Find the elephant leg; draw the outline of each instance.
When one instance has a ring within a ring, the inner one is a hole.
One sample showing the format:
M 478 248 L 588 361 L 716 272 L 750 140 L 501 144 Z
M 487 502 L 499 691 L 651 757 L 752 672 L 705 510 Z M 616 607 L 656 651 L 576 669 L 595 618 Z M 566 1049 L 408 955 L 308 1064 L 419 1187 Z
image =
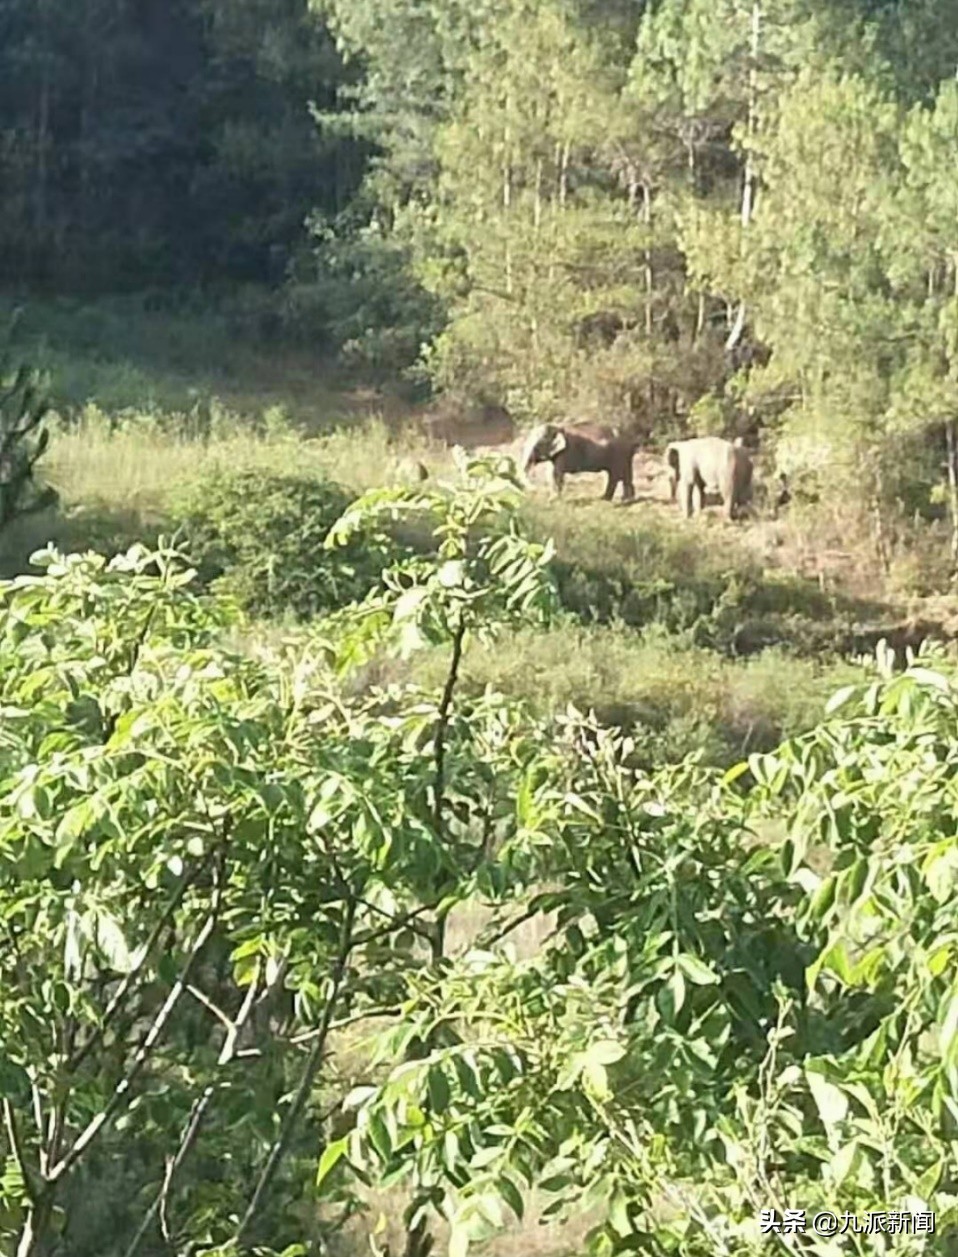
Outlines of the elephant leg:
M 605 490 L 603 494 L 603 500 L 607 501 L 611 501 L 614 495 L 615 489 L 618 483 L 618 478 L 611 469 L 607 471 L 607 482 Z
M 685 518 L 691 518 L 693 511 L 693 493 L 695 486 L 693 480 L 684 480 L 680 482 L 682 494 L 682 502 Z
M 623 500 L 631 502 L 635 499 L 635 494 L 633 470 L 631 463 L 629 463 L 624 470 L 622 481 L 623 485 Z
M 728 521 L 735 520 L 735 495 L 734 480 L 729 480 L 723 487 L 723 501 L 724 513 Z
M 564 472 L 557 462 L 552 462 L 552 479 L 554 491 L 556 496 L 561 496 L 564 478 Z
M 692 483 L 694 495 L 694 510 L 696 514 L 702 514 L 704 510 L 704 484 L 700 477 L 697 477 Z

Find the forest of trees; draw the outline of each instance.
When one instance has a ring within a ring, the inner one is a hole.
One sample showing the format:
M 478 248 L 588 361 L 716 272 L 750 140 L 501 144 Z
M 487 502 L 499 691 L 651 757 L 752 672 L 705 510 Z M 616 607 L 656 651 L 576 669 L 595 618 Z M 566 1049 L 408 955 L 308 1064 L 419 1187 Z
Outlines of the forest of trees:
M 953 0 L 0 0 L 0 294 L 33 330 L 0 365 L 0 535 L 25 528 L 0 565 L 0 1257 L 428 1257 L 534 1251 L 542 1257 L 754 1257 L 771 1252 L 946 1257 L 958 1228 L 958 794 L 958 665 L 944 648 L 898 658 L 859 619 L 895 607 L 891 557 L 902 537 L 935 569 L 906 592 L 946 597 L 958 566 L 958 11 Z M 787 518 L 686 522 L 666 503 L 546 502 L 501 451 L 451 453 L 392 422 L 294 415 L 246 387 L 257 370 L 331 406 L 333 372 L 452 407 L 503 408 L 518 422 L 598 418 L 638 433 L 653 450 L 682 433 L 738 435 L 791 479 Z M 768 558 L 759 545 L 815 554 L 837 533 L 859 577 L 855 597 Z M 156 337 L 170 393 L 153 389 L 142 337 Z M 219 376 L 186 369 L 226 342 Z M 795 1210 L 810 1224 L 794 1244 L 781 1219 Z M 433 461 L 400 473 L 399 452 Z M 243 308 L 243 337 L 220 314 Z M 97 389 L 116 376 L 115 407 Z
M 840 494 L 852 484 L 868 510 L 892 506 L 925 512 L 940 483 L 945 431 L 955 409 L 956 234 L 952 160 L 958 125 L 958 19 L 946 0 L 569 0 L 469 2 L 180 0 L 170 4 L 83 0 L 71 6 L 8 0 L 0 8 L 0 256 L 4 273 L 26 284 L 102 291 L 130 285 L 171 291 L 258 281 L 275 292 L 263 333 L 278 329 L 385 370 L 409 372 L 444 392 L 502 403 L 519 419 L 598 415 L 645 430 L 775 431 L 782 466 Z

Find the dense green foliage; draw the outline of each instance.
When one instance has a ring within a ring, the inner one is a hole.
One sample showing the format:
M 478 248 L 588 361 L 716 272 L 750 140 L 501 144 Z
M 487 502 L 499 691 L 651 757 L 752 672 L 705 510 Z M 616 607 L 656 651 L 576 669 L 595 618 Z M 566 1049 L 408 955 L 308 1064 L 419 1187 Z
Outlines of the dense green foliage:
M 50 434 L 44 422 L 49 408 L 38 371 L 27 364 L 13 365 L 5 352 L 0 357 L 0 533 L 24 517 L 45 510 L 56 501 L 56 493 L 36 477 L 36 466 L 46 450 Z
M 0 368 L 0 564 L 15 574 L 42 539 L 34 570 L 0 582 L 0 1254 L 4 1257 L 391 1257 L 461 1257 L 519 1224 L 516 1248 L 536 1250 L 530 1217 L 557 1222 L 547 1256 L 759 1257 L 762 1212 L 936 1214 L 935 1228 L 803 1237 L 802 1253 L 946 1257 L 958 1235 L 958 994 L 954 921 L 958 672 L 944 652 L 850 661 L 881 634 L 945 626 L 893 598 L 939 590 L 958 572 L 958 14 L 949 0 L 0 0 L 0 269 L 27 304 L 22 355 L 51 373 L 53 414 L 35 370 Z M 793 498 L 783 518 L 758 505 L 748 524 L 683 523 L 653 489 L 627 511 L 576 497 L 547 503 L 500 451 L 475 458 L 399 429 L 414 387 L 446 394 L 430 432 L 468 445 L 459 410 L 530 421 L 592 418 L 640 432 L 648 483 L 663 439 L 709 431 L 756 442 L 758 490 L 787 470 Z
M 68 1251 L 106 1251 L 102 1234 L 91 1250 L 91 1210 L 81 1192 L 110 1200 L 113 1161 L 126 1165 L 125 1196 L 106 1243 L 154 1245 L 157 1229 L 206 1244 L 264 1232 L 273 1240 L 298 1237 L 297 1219 L 283 1216 L 285 1162 L 305 1109 L 314 1148 L 324 1133 L 311 1096 L 336 1019 L 368 1016 L 403 996 L 406 970 L 420 963 L 415 946 L 476 883 L 502 891 L 509 875 L 487 846 L 510 822 L 514 794 L 535 747 L 533 728 L 493 701 L 452 711 L 450 694 L 374 694 L 346 706 L 320 661 L 345 658 L 396 632 L 403 649 L 448 630 L 458 651 L 465 632 L 487 633 L 499 619 L 548 609 L 542 550 L 510 531 L 472 547 L 473 528 L 499 512 L 509 485 L 486 480 L 412 505 L 433 510 L 443 561 L 423 583 L 382 592 L 363 608 L 356 628 L 323 642 L 291 667 L 258 665 L 215 644 L 224 615 L 189 591 L 192 574 L 173 553 L 135 550 L 108 563 L 97 556 L 42 556 L 43 575 L 5 584 L 0 615 L 0 922 L 4 937 L 0 1031 L 5 1173 L 0 1182 L 0 1238 L 20 1232 L 20 1254 L 46 1253 L 57 1233 Z M 164 1176 L 164 1157 L 185 1161 L 203 1132 L 202 1174 L 184 1173 L 175 1187 Z M 334 544 L 347 544 L 352 522 L 346 516 Z
M 361 152 L 352 142 L 325 142 L 309 115 L 310 100 L 323 107 L 344 79 L 343 68 L 322 26 L 311 18 L 306 0 L 239 2 L 235 0 L 177 0 L 147 5 L 121 0 L 40 0 L 4 0 L 0 8 L 0 254 L 4 275 L 56 285 L 107 290 L 151 283 L 159 290 L 208 280 L 281 281 L 290 252 L 302 238 L 305 217 L 317 206 L 334 211 L 346 202 L 361 172 Z
M 881 558 L 888 563 L 887 516 L 929 512 L 942 487 L 943 427 L 954 419 L 955 191 L 947 152 L 955 147 L 958 20 L 947 2 L 902 6 L 827 0 L 667 0 L 624 6 L 556 0 L 488 5 L 408 4 L 403 0 L 322 0 L 340 46 L 364 60 L 360 122 L 384 149 L 366 183 L 387 238 L 409 255 L 409 277 L 443 302 L 445 327 L 423 347 L 418 366 L 437 387 L 502 401 L 521 418 L 597 415 L 655 431 L 764 432 L 798 487 L 840 503 L 848 517 L 873 515 Z
M 309 618 L 362 599 L 377 583 L 387 560 L 398 558 L 398 546 L 376 545 L 370 537 L 362 534 L 334 556 L 322 548 L 330 528 L 348 506 L 351 497 L 337 485 L 305 474 L 270 474 L 255 470 L 243 470 L 199 480 L 176 506 L 187 550 L 198 564 L 200 578 L 235 600 L 249 616 Z
M 428 1059 L 401 1065 L 362 1102 L 357 1129 L 325 1154 L 411 1180 L 453 1219 L 452 1253 L 495 1231 L 506 1207 L 520 1213 L 524 1188 L 537 1183 L 555 1196 L 553 1211 L 565 1215 L 589 1203 L 602 1207 L 592 1251 L 703 1254 L 765 1252 L 757 1221 L 762 1210 L 865 1214 L 870 1209 L 937 1212 L 936 1235 L 891 1236 L 895 1251 L 945 1253 L 954 1241 L 955 1002 L 953 956 L 954 805 L 947 785 L 955 768 L 955 677 L 924 665 L 836 694 L 829 718 L 813 733 L 716 779 L 687 766 L 636 780 L 621 765 L 628 746 L 600 732 L 571 789 L 560 743 L 548 785 L 517 800 L 520 823 L 538 833 L 561 890 L 532 896 L 531 905 L 558 911 L 558 928 L 541 954 L 520 964 L 501 952 L 474 953 L 418 990 L 402 1034 L 435 1032 L 442 1041 Z M 881 1237 L 846 1232 L 841 1252 L 886 1252 Z M 821 1239 L 808 1252 L 838 1252 Z
M 354 1174 L 412 1188 L 406 1224 L 421 1245 L 435 1211 L 451 1220 L 451 1253 L 493 1234 L 535 1188 L 553 1195 L 552 1214 L 598 1208 L 589 1251 L 747 1255 L 762 1250 L 761 1209 L 937 1211 L 936 1233 L 895 1237 L 900 1252 L 945 1253 L 952 1242 L 955 998 L 951 976 L 956 683 L 951 665 L 929 658 L 895 676 L 881 654 L 877 677 L 838 693 L 815 731 L 722 775 L 690 763 L 636 773 L 630 743 L 571 711 L 543 722 L 493 693 L 463 701 L 456 694 L 464 642 L 553 613 L 547 550 L 522 538 L 508 466 L 470 463 L 457 487 L 373 491 L 353 504 L 327 534 L 328 551 L 410 515 L 432 519 L 438 554 L 399 562 L 366 601 L 317 629 L 312 646 L 253 661 L 219 645 L 223 610 L 191 592 L 192 575 L 174 553 L 135 551 L 112 560 L 47 553 L 42 574 L 5 583 L 0 607 L 0 926 L 4 935 L 0 1046 L 3 1109 L 0 1238 L 23 1255 L 152 1251 L 162 1233 L 173 1252 L 320 1251 L 359 1204 Z M 405 655 L 445 642 L 452 650 L 440 693 L 400 684 L 349 698 L 338 680 L 386 645 Z M 335 1070 L 337 1034 L 385 1019 L 367 1083 Z M 480 900 L 490 913 L 469 950 L 449 956 L 443 938 L 453 908 Z M 519 962 L 508 941 L 519 921 L 555 913 L 544 947 Z M 852 1252 L 879 1252 L 874 1235 L 849 1236 Z
M 594 414 L 663 434 L 682 429 L 764 433 L 797 484 L 874 523 L 881 560 L 890 562 L 889 517 L 940 510 L 945 429 L 954 420 L 955 237 L 950 152 L 956 141 L 958 21 L 946 0 L 901 5 L 870 0 L 658 0 L 632 3 L 509 0 L 504 6 L 431 0 L 290 0 L 282 5 L 186 0 L 145 12 L 133 4 L 83 0 L 61 21 L 55 3 L 6 2 L 0 63 L 6 145 L 0 149 L 0 254 L 21 278 L 107 289 L 152 281 L 160 305 L 171 284 L 261 282 L 271 289 L 238 297 L 247 329 L 266 336 L 282 328 L 380 369 L 406 368 L 433 387 L 505 404 L 521 419 Z

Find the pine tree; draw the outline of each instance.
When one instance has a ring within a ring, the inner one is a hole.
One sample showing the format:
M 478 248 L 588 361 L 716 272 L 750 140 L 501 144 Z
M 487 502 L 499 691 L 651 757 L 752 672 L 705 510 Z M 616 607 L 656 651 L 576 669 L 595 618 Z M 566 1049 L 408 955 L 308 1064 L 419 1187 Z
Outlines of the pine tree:
M 7 349 L 0 361 L 0 533 L 16 520 L 48 508 L 56 502 L 57 496 L 52 488 L 38 484 L 35 474 L 37 464 L 45 452 L 49 442 L 49 429 L 43 425 L 49 409 L 38 372 L 25 363 L 11 369 L 9 342 L 12 338 L 12 326 Z

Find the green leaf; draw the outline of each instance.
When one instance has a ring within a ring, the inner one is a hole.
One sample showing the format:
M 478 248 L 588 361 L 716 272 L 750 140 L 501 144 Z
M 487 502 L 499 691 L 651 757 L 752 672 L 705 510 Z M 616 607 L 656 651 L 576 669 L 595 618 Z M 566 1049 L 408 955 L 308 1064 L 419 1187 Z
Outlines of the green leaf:
M 607 1073 L 604 1066 L 596 1062 L 587 1060 L 582 1071 L 582 1077 L 586 1092 L 599 1101 L 604 1101 L 610 1099 L 612 1094 L 608 1082 Z
M 504 1200 L 520 1222 L 524 1216 L 524 1202 L 520 1190 L 512 1179 L 503 1173 L 497 1181 L 497 1186 Z
M 749 765 L 745 760 L 734 765 L 726 771 L 722 778 L 722 785 L 729 785 L 749 771 Z
M 392 1141 L 390 1137 L 388 1128 L 382 1116 L 377 1112 L 369 1112 L 367 1127 L 371 1143 L 376 1151 L 384 1161 L 388 1161 L 392 1154 Z
M 132 965 L 131 957 L 123 933 L 115 919 L 104 911 L 100 910 L 90 914 L 89 920 L 88 936 L 111 968 L 120 973 L 128 973 Z
M 939 1039 L 939 1049 L 942 1056 L 946 1058 L 950 1057 L 958 1030 L 958 990 L 951 995 L 940 1024 Z
M 820 1073 L 806 1066 L 805 1076 L 820 1117 L 826 1129 L 830 1131 L 846 1118 L 848 1110 L 848 1101 L 841 1089 L 824 1078 Z
M 687 979 L 695 985 L 712 985 L 717 983 L 719 979 L 712 969 L 698 958 L 690 954 L 680 954 L 677 958 L 677 964 Z
M 372 1097 L 378 1093 L 378 1087 L 368 1085 L 363 1085 L 354 1088 L 348 1092 L 342 1102 L 343 1111 L 355 1110 L 360 1108 Z
M 952 949 L 950 943 L 940 947 L 929 956 L 927 966 L 929 975 L 933 977 L 937 977 L 941 975 L 948 966 L 950 960 Z
M 317 1189 L 321 1187 L 324 1181 L 346 1153 L 348 1142 L 348 1137 L 344 1137 L 326 1145 L 320 1158 L 317 1170 L 315 1184 Z
M 434 1065 L 429 1069 L 427 1080 L 428 1093 L 432 1111 L 437 1114 L 441 1114 L 445 1112 L 449 1104 L 450 1096 L 450 1090 L 448 1081 L 440 1065 Z
M 861 687 L 854 685 L 848 685 L 834 692 L 827 702 L 824 709 L 824 715 L 829 716 L 835 713 L 842 707 L 848 704 L 850 700 L 858 694 Z
M 859 1144 L 857 1140 L 852 1139 L 840 1147 L 829 1163 L 828 1169 L 834 1191 L 839 1190 L 854 1168 L 859 1154 Z
M 938 1160 L 919 1176 L 914 1185 L 914 1194 L 926 1204 L 930 1202 L 946 1170 L 947 1163 L 943 1160 Z
M 619 1043 L 613 1040 L 599 1040 L 590 1045 L 586 1053 L 586 1062 L 601 1065 L 609 1065 L 620 1061 L 626 1054 L 626 1049 Z
M 922 873 L 929 891 L 936 903 L 943 903 L 953 895 L 958 875 L 958 851 L 952 839 L 936 845 L 923 864 Z

